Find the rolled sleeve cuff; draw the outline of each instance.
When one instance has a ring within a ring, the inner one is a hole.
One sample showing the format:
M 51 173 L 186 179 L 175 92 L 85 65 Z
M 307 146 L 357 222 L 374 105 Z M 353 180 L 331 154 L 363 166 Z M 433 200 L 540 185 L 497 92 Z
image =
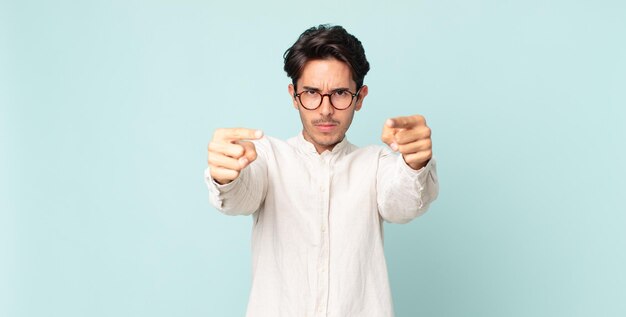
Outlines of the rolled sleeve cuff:
M 436 162 L 434 157 L 430 159 L 428 163 L 423 167 L 418 170 L 415 170 L 408 165 L 403 159 L 402 155 L 398 155 L 398 164 L 401 165 L 400 169 L 402 170 L 404 175 L 408 176 L 412 181 L 416 181 L 419 186 L 419 189 L 422 190 L 424 185 L 428 180 L 429 177 L 436 182 L 436 176 L 434 172 L 433 172 L 436 168 Z
M 209 195 L 210 201 L 216 208 L 221 209 L 223 208 L 223 195 L 234 189 L 241 180 L 241 177 L 237 177 L 236 179 L 231 182 L 227 184 L 220 184 L 215 181 L 210 174 L 210 168 L 207 167 L 204 172 L 204 179 L 209 191 Z

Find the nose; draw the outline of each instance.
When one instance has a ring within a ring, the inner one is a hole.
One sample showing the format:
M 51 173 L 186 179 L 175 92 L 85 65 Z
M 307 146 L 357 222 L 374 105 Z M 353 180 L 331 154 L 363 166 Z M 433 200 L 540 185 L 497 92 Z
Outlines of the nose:
M 325 116 L 325 117 L 333 114 L 335 109 L 334 108 L 331 104 L 330 101 L 330 95 L 323 95 L 322 98 L 322 102 L 320 106 L 320 110 L 322 115 Z

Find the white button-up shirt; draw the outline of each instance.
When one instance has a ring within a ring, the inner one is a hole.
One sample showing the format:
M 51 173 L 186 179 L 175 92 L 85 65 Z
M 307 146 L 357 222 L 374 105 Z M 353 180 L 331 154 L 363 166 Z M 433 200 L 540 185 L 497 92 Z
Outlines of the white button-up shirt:
M 345 139 L 329 151 L 318 154 L 313 145 L 300 135 L 285 142 L 268 136 L 254 142 L 258 157 L 231 183 L 222 186 L 212 180 L 209 171 L 205 169 L 205 180 L 209 188 L 211 204 L 227 215 L 253 215 L 252 252 L 253 278 L 247 313 L 248 317 L 360 316 L 393 316 L 393 308 L 383 247 L 383 222 L 406 223 L 425 212 L 438 193 L 438 184 L 434 159 L 418 171 L 411 169 L 398 154 L 382 146 L 355 147 Z

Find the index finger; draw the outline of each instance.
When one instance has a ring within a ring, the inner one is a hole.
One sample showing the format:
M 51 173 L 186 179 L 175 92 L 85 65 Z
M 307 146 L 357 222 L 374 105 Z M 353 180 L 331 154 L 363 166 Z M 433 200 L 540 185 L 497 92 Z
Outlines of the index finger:
M 260 130 L 251 129 L 243 128 L 229 128 L 227 129 L 220 129 L 219 134 L 220 138 L 233 141 L 240 140 L 254 140 L 259 139 L 263 136 L 263 132 Z
M 392 128 L 402 128 L 406 129 L 421 125 L 425 123 L 425 120 L 423 116 L 419 115 L 413 115 L 415 116 L 410 116 L 398 117 L 389 119 L 386 121 L 386 125 Z

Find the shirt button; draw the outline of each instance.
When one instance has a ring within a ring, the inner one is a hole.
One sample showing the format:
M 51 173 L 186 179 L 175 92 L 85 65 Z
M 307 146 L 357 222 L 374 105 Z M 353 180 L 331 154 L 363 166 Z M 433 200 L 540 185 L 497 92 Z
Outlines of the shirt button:
M 324 232 L 326 231 L 326 226 L 323 225 L 321 228 L 321 231 Z

